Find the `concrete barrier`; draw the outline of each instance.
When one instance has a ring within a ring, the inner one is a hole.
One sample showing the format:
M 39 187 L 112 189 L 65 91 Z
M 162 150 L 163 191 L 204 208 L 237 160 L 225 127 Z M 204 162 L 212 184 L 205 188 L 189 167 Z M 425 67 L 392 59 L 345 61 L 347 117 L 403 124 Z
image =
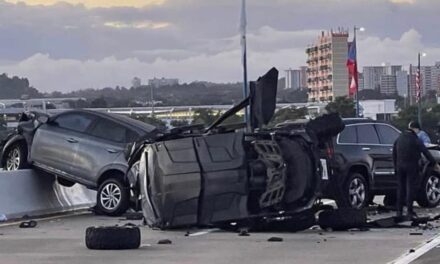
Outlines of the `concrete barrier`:
M 95 205 L 96 201 L 96 192 L 88 189 L 78 184 L 71 187 L 64 187 L 58 184 L 54 176 L 35 170 L 21 170 L 12 172 L 0 171 L 0 222 L 3 221 L 20 218 L 24 216 L 39 216 L 89 208 Z

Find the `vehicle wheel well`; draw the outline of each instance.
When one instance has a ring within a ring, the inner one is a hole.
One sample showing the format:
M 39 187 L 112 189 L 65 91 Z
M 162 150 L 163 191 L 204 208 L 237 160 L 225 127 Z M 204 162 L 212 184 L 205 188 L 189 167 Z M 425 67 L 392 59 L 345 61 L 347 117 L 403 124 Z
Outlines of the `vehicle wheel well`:
M 347 176 L 347 180 L 350 174 L 351 175 L 353 173 L 359 173 L 363 175 L 369 186 L 370 185 L 371 187 L 370 179 L 368 174 L 368 170 L 365 166 L 361 165 L 355 165 L 351 167 Z
M 18 139 L 9 145 L 5 148 L 1 158 L 2 159 L 0 163 L 1 167 L 5 166 L 6 160 L 6 154 L 9 149 L 14 146 L 18 144 L 19 144 L 26 148 L 25 149 L 27 153 L 26 153 L 28 156 L 28 147 L 25 139 Z
M 117 178 L 121 180 L 125 183 L 125 175 L 122 171 L 115 169 L 111 169 L 106 171 L 105 171 L 100 177 L 98 181 L 98 187 L 106 180 L 110 178 Z

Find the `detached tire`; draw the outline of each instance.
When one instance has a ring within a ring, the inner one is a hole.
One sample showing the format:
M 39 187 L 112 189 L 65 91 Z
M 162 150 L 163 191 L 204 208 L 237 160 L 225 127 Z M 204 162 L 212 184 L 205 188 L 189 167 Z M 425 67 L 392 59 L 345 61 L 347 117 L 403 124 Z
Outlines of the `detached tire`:
M 29 165 L 27 161 L 27 148 L 25 144 L 21 142 L 17 142 L 8 147 L 4 154 L 5 159 L 4 164 L 4 170 L 9 171 L 14 171 L 27 168 L 29 167 Z
M 99 212 L 106 215 L 111 216 L 119 216 L 126 212 L 129 207 L 130 203 L 130 194 L 128 186 L 125 185 L 121 179 L 115 178 L 111 178 L 104 181 L 100 186 L 97 193 L 97 201 L 96 207 Z
M 337 231 L 343 231 L 352 228 L 359 228 L 365 226 L 367 222 L 367 213 L 365 209 L 361 210 L 354 209 L 350 208 L 342 208 L 340 209 L 323 211 L 319 214 L 318 223 L 321 228 L 324 229 L 330 228 Z
M 437 174 L 432 172 L 428 174 L 428 175 L 422 182 L 420 188 L 416 201 L 422 207 L 429 208 L 433 208 L 438 206 L 440 202 L 440 176 Z
M 127 226 L 114 226 L 112 227 L 88 227 L 86 230 L 86 235 L 85 239 L 86 245 L 88 249 L 107 250 L 134 249 L 139 248 L 141 241 L 141 236 L 139 227 Z

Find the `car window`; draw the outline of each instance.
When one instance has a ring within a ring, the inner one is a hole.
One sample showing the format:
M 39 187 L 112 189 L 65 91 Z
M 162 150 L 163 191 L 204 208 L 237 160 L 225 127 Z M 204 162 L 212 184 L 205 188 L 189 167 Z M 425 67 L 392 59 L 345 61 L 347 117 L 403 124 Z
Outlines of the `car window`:
M 128 142 L 128 137 L 130 133 L 128 129 L 123 126 L 112 121 L 100 118 L 96 123 L 92 129 L 90 130 L 90 134 L 97 137 L 108 140 L 120 143 L 124 143 Z
M 93 116 L 84 114 L 76 113 L 72 113 L 74 114 L 68 114 L 62 115 L 56 118 L 54 121 L 55 124 L 60 127 L 63 128 L 79 132 L 85 132 L 92 122 L 93 122 L 94 118 Z
M 358 138 L 358 143 L 363 144 L 380 144 L 378 135 L 377 134 L 376 130 L 373 125 L 369 124 L 367 125 L 359 125 L 357 126 Z
M 339 143 L 353 143 L 353 144 L 357 143 L 356 127 L 354 126 L 346 126 L 344 130 L 340 133 L 339 139 Z
M 376 123 L 376 128 L 379 134 L 380 140 L 382 144 L 386 144 L 390 145 L 394 144 L 394 143 L 399 136 L 399 132 L 395 129 L 387 125 L 377 124 Z

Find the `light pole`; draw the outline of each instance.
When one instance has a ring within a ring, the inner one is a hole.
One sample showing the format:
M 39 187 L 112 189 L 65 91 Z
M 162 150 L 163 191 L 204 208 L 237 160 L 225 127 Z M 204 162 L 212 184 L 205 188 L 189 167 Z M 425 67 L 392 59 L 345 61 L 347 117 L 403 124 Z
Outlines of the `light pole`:
M 418 107 L 418 112 L 417 110 L 418 116 L 418 122 L 421 127 L 422 127 L 422 119 L 421 114 L 422 108 L 421 104 L 422 96 L 421 75 L 421 57 L 425 57 L 427 54 L 423 52 L 419 52 L 418 55 L 418 64 L 416 76 L 416 96 Z
M 356 97 L 356 117 L 359 118 L 360 116 L 360 110 L 358 93 L 359 87 L 358 79 L 359 81 L 357 66 L 356 68 L 356 72 L 353 74 L 356 74 L 356 78 L 355 79 L 357 83 L 356 84 L 355 99 Z M 358 27 L 354 26 L 354 42 L 355 40 L 356 42 L 356 33 L 358 29 L 361 32 L 365 31 L 365 28 L 363 27 Z M 359 65 L 357 55 L 357 43 L 355 42 L 356 47 L 356 55 L 355 62 L 356 60 L 356 65 Z

